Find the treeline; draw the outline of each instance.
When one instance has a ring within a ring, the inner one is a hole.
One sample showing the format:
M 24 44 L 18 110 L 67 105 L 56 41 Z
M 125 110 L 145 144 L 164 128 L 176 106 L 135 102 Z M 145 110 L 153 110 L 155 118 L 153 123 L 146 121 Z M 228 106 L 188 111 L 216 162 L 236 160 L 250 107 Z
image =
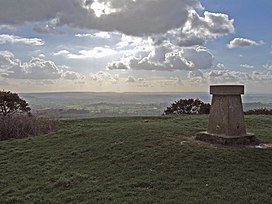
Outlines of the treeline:
M 166 115 L 185 114 L 209 114 L 211 106 L 209 103 L 205 103 L 202 101 L 198 99 L 194 99 L 190 98 L 188 99 L 181 99 L 173 103 L 168 107 L 165 109 L 162 115 Z M 272 115 L 272 109 L 264 108 L 258 108 L 260 109 L 256 109 L 245 111 L 244 114 L 247 115 Z
M 258 109 L 249 110 L 244 112 L 246 116 L 247 115 L 272 115 L 272 109 L 262 108 Z

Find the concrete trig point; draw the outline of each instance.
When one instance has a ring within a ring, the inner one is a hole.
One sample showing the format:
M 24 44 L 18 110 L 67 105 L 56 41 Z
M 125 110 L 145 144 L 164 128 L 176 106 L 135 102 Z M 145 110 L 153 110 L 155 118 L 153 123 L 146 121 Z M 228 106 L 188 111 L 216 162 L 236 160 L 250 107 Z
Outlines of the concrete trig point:
M 241 94 L 244 94 L 244 85 L 215 85 L 210 87 L 210 92 L 213 96 L 212 99 L 212 103 L 209 116 L 208 131 L 206 132 L 201 132 L 196 135 L 196 139 L 210 142 L 214 143 L 227 144 L 249 144 L 256 143 L 256 139 L 254 135 L 250 133 L 246 133 L 246 129 L 244 119 L 244 114 L 242 105 Z

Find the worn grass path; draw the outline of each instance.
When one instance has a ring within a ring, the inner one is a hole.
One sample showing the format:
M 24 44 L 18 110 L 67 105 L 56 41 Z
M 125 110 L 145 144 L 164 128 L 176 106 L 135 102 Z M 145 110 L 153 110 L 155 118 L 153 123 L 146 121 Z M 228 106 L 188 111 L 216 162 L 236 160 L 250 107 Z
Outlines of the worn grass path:
M 192 116 L 169 117 L 129 118 L 102 118 L 96 119 L 63 121 L 60 130 L 48 135 L 18 140 L 0 141 L 0 203 L 119 203 L 235 203 L 272 203 L 272 149 L 260 149 L 216 146 L 198 142 L 191 139 L 192 135 L 201 130 L 205 130 L 207 125 L 207 116 Z M 247 129 L 256 134 L 258 138 L 266 142 L 272 142 L 272 116 L 246 116 Z

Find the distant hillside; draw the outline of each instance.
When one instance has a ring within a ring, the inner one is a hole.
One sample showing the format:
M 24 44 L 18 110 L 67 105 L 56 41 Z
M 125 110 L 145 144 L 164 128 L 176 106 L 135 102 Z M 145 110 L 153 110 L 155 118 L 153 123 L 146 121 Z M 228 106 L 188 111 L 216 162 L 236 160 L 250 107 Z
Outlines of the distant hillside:
M 272 103 L 263 103 L 257 102 L 259 103 L 244 103 L 243 105 L 244 111 L 258 109 L 263 108 L 272 109 Z
M 207 93 L 109 93 L 79 92 L 69 93 L 62 92 L 58 93 L 23 93 L 19 95 L 27 101 L 28 101 L 33 111 L 45 115 L 52 116 L 58 118 L 81 118 L 127 116 L 157 116 L 161 115 L 166 107 L 170 104 L 182 98 L 198 98 L 207 103 L 210 103 L 212 97 Z M 251 94 L 249 95 L 243 96 L 244 106 L 245 111 L 252 109 L 265 108 L 272 108 L 272 95 Z
M 57 105 L 70 103 L 91 104 L 103 103 L 120 104 L 141 104 L 162 103 L 170 103 L 181 98 L 199 98 L 204 101 L 210 101 L 210 95 L 207 93 L 105 93 L 101 92 L 97 93 L 93 92 L 85 92 L 79 93 L 81 92 L 67 93 L 62 92 L 58 93 L 23 93 L 19 95 L 33 103 L 42 103 L 46 102 L 48 104 L 53 104 Z

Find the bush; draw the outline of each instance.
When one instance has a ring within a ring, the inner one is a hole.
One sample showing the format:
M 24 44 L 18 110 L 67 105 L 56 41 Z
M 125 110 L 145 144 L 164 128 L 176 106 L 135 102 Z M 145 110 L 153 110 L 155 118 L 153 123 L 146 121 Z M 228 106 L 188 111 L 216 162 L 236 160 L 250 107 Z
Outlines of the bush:
M 179 101 L 175 101 L 171 106 L 167 107 L 163 114 L 163 115 L 176 114 L 209 114 L 210 110 L 210 104 L 202 102 L 202 101 L 198 99 L 194 99 L 190 98 L 191 99 L 180 99 Z
M 47 118 L 17 114 L 10 116 L 1 116 L 0 119 L 0 140 L 5 140 L 13 138 L 23 138 L 29 136 L 34 136 L 42 134 L 45 134 L 54 130 L 57 128 L 57 121 Z

